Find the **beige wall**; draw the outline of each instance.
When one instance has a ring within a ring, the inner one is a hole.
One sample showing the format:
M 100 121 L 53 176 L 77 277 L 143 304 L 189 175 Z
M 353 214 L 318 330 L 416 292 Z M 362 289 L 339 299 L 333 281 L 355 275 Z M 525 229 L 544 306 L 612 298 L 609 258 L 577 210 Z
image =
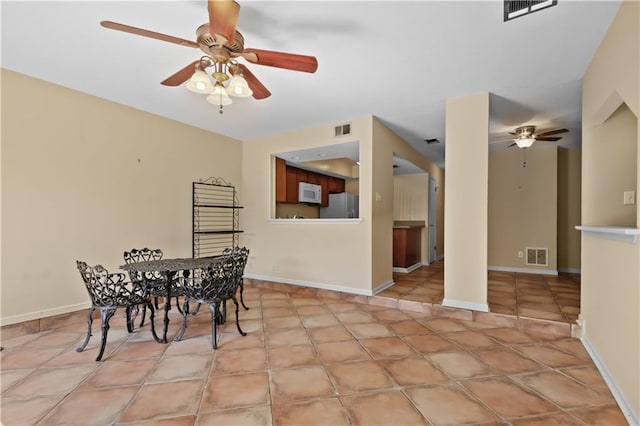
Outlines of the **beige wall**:
M 618 402 L 633 414 L 627 419 L 631 424 L 640 422 L 640 311 L 640 242 L 632 244 L 619 241 L 611 241 L 584 234 L 582 240 L 581 319 L 583 323 L 583 336 L 586 346 L 590 349 L 602 371 L 611 379 Z M 583 82 L 583 104 L 582 213 L 583 223 L 587 225 L 601 225 L 604 217 L 596 199 L 609 184 L 609 177 L 603 174 L 602 170 L 625 173 L 598 156 L 601 140 L 614 141 L 619 137 L 617 126 L 605 126 L 608 134 L 602 134 L 597 127 L 609 117 L 623 101 L 636 116 L 635 135 L 636 150 L 635 163 L 639 163 L 637 145 L 640 141 L 639 109 L 640 55 L 640 1 L 623 1 L 617 15 L 587 69 Z M 638 188 L 638 175 L 634 188 Z
M 445 167 L 447 174 L 447 183 L 445 205 L 445 298 L 442 304 L 479 310 L 488 310 L 487 306 L 488 198 L 488 145 L 489 93 L 483 93 L 449 100 L 446 105 L 446 147 Z
M 191 185 L 193 181 L 217 175 L 237 185 L 241 195 L 241 142 L 9 71 L 2 70 L 2 272 L 2 325 L 76 310 L 88 306 L 88 298 L 75 264 L 77 258 L 92 264 L 99 263 L 115 272 L 121 263 L 123 250 L 144 246 L 163 248 L 166 257 L 191 256 Z
M 489 155 L 488 248 L 488 264 L 492 267 L 521 268 L 530 270 L 555 272 L 557 268 L 556 258 L 557 250 L 557 145 L 540 142 L 525 150 L 514 147 L 504 151 L 494 152 Z M 526 247 L 548 248 L 548 266 L 526 265 Z M 518 257 L 518 252 L 524 252 L 524 257 Z M 526 168 L 522 165 L 526 159 Z
M 245 141 L 243 145 L 243 202 L 245 207 L 241 213 L 241 223 L 244 230 L 242 240 L 251 250 L 249 262 L 246 270 L 248 275 L 253 277 L 295 284 L 306 285 L 365 294 L 370 293 L 372 288 L 371 265 L 371 232 L 372 214 L 371 203 L 372 147 L 372 118 L 368 116 L 351 121 L 352 136 L 335 138 L 333 124 L 326 125 L 268 137 Z M 270 220 L 275 210 L 274 154 L 278 153 L 323 146 L 359 140 L 360 146 L 360 222 L 346 224 L 314 223 L 305 220 L 284 222 Z
M 580 149 L 574 149 L 558 148 L 558 218 L 557 222 L 558 232 L 558 254 L 557 258 L 558 270 L 562 272 L 579 272 L 580 268 L 581 246 L 581 233 L 574 227 L 581 224 L 581 164 L 582 158 Z
M 409 175 L 398 175 L 394 176 L 394 212 L 393 217 L 394 221 L 424 221 L 425 227 L 421 229 L 421 260 L 425 265 L 429 263 L 428 242 L 428 218 L 429 174 L 411 174 Z
M 637 167 L 637 118 L 626 104 L 622 104 L 603 124 L 588 127 L 587 139 L 590 144 L 589 149 L 585 154 L 585 161 L 597 168 L 597 173 L 590 173 L 585 175 L 583 185 L 589 188 L 583 200 L 583 223 L 587 225 L 604 226 L 608 225 L 627 226 L 636 227 L 637 205 L 624 205 L 623 200 L 624 191 L 636 191 Z

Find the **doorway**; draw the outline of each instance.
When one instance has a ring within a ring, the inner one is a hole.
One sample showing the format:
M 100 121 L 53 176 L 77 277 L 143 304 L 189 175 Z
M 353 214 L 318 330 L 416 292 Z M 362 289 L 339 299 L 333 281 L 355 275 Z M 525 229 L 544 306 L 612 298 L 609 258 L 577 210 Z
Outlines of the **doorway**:
M 433 177 L 429 175 L 428 211 L 428 259 L 430 265 L 437 260 L 436 234 L 437 212 L 437 180 Z

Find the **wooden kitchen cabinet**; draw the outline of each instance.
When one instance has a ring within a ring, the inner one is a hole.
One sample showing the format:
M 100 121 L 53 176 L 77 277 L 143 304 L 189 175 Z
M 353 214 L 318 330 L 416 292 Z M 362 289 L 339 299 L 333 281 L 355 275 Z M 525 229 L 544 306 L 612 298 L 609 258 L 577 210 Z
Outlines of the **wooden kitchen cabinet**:
M 340 193 L 345 192 L 345 180 L 331 176 L 327 179 L 329 179 L 328 188 L 328 192 L 331 194 L 336 193 Z
M 298 200 L 299 182 L 305 182 L 322 186 L 321 208 L 329 205 L 329 194 L 336 193 L 340 193 L 345 191 L 345 180 L 343 179 L 297 168 L 286 165 L 286 160 L 276 157 L 275 166 L 275 190 L 276 202 L 297 204 Z
M 286 202 L 287 196 L 286 187 L 287 189 L 286 164 L 286 160 L 276 157 L 275 162 L 275 171 L 276 179 L 275 183 L 276 191 L 276 202 Z
M 291 203 L 295 204 L 298 203 L 298 172 L 297 174 L 298 169 L 291 167 L 286 167 L 286 203 Z
M 393 229 L 393 267 L 408 268 L 421 262 L 421 227 L 398 227 Z
M 329 204 L 329 194 L 328 189 L 329 183 L 329 177 L 325 175 L 319 175 L 319 183 L 321 187 L 321 202 L 320 206 L 323 207 L 327 207 Z

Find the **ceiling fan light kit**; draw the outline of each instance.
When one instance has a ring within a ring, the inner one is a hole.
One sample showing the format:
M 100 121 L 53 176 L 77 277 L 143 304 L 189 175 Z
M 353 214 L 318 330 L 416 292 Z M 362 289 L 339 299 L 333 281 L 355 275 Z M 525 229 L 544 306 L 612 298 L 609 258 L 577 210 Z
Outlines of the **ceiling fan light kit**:
M 196 42 L 110 21 L 102 21 L 101 25 L 106 28 L 143 36 L 202 50 L 205 54 L 200 59 L 176 72 L 160 83 L 166 86 L 178 86 L 187 81 L 186 87 L 190 91 L 201 94 L 207 94 L 207 101 L 220 107 L 219 113 L 223 113 L 222 107 L 231 104 L 232 100 L 229 95 L 242 98 L 252 96 L 256 99 L 263 99 L 272 95 L 269 91 L 246 66 L 237 62 L 236 58 L 241 57 L 254 64 L 311 73 L 317 70 L 318 63 L 316 57 L 258 49 L 244 49 L 244 36 L 235 29 L 241 6 L 235 0 L 208 0 L 209 21 L 196 29 Z M 210 67 L 214 68 L 210 79 L 205 70 Z M 229 80 L 228 85 L 225 89 L 224 83 Z
M 528 148 L 534 144 L 535 140 L 535 139 L 531 137 L 521 137 L 523 138 L 518 138 L 514 140 L 516 144 L 519 148 Z
M 569 129 L 558 129 L 535 134 L 536 127 L 530 125 L 528 126 L 522 126 L 517 128 L 514 133 L 510 133 L 517 137 L 513 140 L 513 144 L 509 145 L 510 147 L 516 145 L 520 148 L 528 148 L 532 146 L 535 141 L 543 141 L 556 142 L 562 138 L 553 135 L 569 132 Z

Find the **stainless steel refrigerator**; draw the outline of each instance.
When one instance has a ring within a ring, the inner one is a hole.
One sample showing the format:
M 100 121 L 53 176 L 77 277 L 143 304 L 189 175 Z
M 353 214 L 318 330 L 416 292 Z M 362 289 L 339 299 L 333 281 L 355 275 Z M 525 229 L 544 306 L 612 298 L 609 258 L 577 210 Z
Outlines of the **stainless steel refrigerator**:
M 343 193 L 333 194 L 329 194 L 329 203 L 328 207 L 320 207 L 320 218 L 359 218 L 359 196 L 344 192 Z

